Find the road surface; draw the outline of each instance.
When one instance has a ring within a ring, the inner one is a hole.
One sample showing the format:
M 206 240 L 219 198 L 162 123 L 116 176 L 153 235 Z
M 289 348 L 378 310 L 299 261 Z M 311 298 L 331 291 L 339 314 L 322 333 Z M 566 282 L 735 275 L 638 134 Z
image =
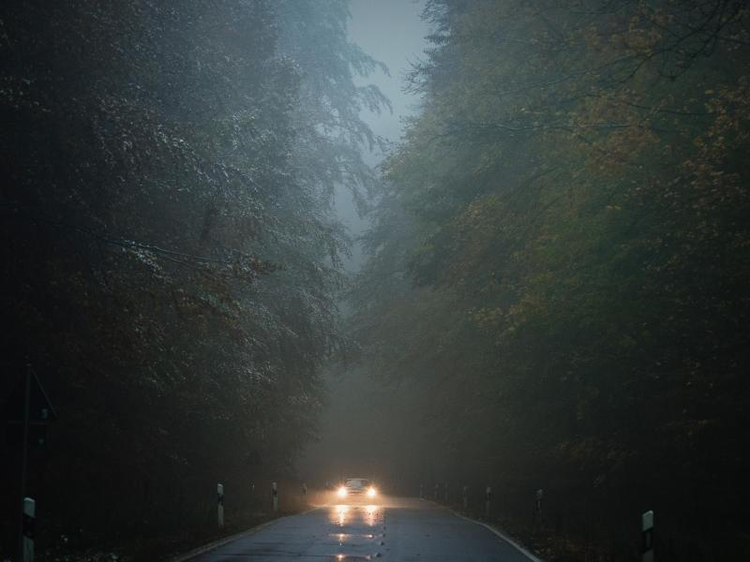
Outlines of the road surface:
M 210 551 L 191 558 L 189 562 L 263 562 L 361 562 L 365 561 L 402 562 L 452 562 L 531 562 L 531 558 L 481 524 L 460 517 L 446 509 L 422 500 L 392 498 L 372 505 L 323 505 L 309 512 L 280 519 L 270 525 Z

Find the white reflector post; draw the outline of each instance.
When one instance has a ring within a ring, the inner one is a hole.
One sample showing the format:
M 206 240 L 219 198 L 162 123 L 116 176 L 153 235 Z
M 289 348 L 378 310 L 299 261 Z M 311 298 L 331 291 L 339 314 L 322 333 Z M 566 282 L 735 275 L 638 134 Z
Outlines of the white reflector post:
M 217 486 L 217 518 L 219 527 L 224 527 L 224 486 L 220 482 Z
M 536 513 L 541 523 L 542 517 L 542 504 L 544 496 L 544 489 L 538 489 L 535 496 L 536 498 Z
M 35 502 L 32 498 L 26 497 L 23 503 L 23 529 L 22 542 L 23 562 L 33 562 L 34 558 L 34 541 L 35 519 Z
M 642 539 L 643 543 L 642 552 L 642 562 L 654 562 L 655 558 L 654 551 L 654 513 L 652 509 L 642 514 Z

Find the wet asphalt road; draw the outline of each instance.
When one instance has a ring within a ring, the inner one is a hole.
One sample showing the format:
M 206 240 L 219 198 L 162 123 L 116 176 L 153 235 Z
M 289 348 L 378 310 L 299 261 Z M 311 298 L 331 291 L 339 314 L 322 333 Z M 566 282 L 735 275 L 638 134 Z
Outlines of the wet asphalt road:
M 439 561 L 476 562 L 530 562 L 530 558 L 482 525 L 462 518 L 445 509 L 426 501 L 403 499 L 391 499 L 376 505 L 325 505 L 307 513 L 283 518 L 258 531 L 191 559 L 191 562 L 263 562 L 359 562 L 363 561 L 404 562 L 408 561 L 431 562 Z

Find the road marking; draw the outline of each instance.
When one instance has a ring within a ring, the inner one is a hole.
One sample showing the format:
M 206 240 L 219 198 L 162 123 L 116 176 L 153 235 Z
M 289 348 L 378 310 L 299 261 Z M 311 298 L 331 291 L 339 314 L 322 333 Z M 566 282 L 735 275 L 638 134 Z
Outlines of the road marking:
M 463 519 L 482 526 L 486 528 L 512 546 L 533 562 L 544 562 L 521 545 L 504 533 L 488 524 L 465 516 L 447 507 L 430 500 L 421 499 L 427 503 L 431 503 L 439 507 L 447 510 L 451 512 L 455 515 Z
M 497 529 L 486 523 L 472 519 L 452 510 L 451 511 L 456 515 L 466 520 L 480 525 L 486 528 L 499 537 L 511 545 L 524 555 L 534 562 L 544 562 L 539 558 L 537 557 L 500 530 Z
M 284 519 L 292 517 L 304 515 L 328 506 L 317 506 L 303 512 L 273 519 L 245 531 L 220 539 L 197 548 L 193 550 L 170 559 L 170 562 L 187 562 L 196 557 L 237 540 L 257 533 Z M 521 545 L 504 533 L 488 524 L 465 516 L 447 507 L 430 500 L 424 499 L 420 500 L 424 502 L 449 511 L 458 517 L 467 521 L 483 526 L 495 535 L 512 546 L 527 558 L 533 562 L 544 562 Z M 383 553 L 377 552 L 371 557 L 381 557 Z M 385 536 L 384 532 L 381 536 Z

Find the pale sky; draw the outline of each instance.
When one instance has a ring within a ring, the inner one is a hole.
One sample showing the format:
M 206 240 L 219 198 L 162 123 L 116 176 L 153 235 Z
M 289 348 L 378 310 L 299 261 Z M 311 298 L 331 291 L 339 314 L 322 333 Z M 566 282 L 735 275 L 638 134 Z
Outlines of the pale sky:
M 362 82 L 375 83 L 392 102 L 394 111 L 393 115 L 386 113 L 379 115 L 362 115 L 376 133 L 393 141 L 397 141 L 401 134 L 401 117 L 409 113 L 418 100 L 403 92 L 404 74 L 410 69 L 410 63 L 423 57 L 423 50 L 426 45 L 424 37 L 429 31 L 420 17 L 423 7 L 423 0 L 352 0 L 351 5 L 352 19 L 349 26 L 350 39 L 361 46 L 368 54 L 386 64 L 390 71 L 390 77 L 379 71 Z
M 364 111 L 361 116 L 376 134 L 397 143 L 403 132 L 402 118 L 416 111 L 417 98 L 403 92 L 405 74 L 409 69 L 411 63 L 422 58 L 426 42 L 424 38 L 428 33 L 428 28 L 421 18 L 424 0 L 351 0 L 352 19 L 349 24 L 349 39 L 363 48 L 365 52 L 382 62 L 389 68 L 390 76 L 378 71 L 370 77 L 358 80 L 358 84 L 376 84 L 391 101 L 393 113 L 385 111 L 379 115 Z M 337 198 L 336 205 L 337 214 L 355 237 L 366 229 L 367 222 L 358 217 L 348 193 L 342 191 Z M 358 271 L 362 258 L 359 248 L 354 246 L 352 259 L 345 264 L 348 271 Z M 377 165 L 384 156 L 380 154 L 368 154 L 365 160 L 371 165 Z

